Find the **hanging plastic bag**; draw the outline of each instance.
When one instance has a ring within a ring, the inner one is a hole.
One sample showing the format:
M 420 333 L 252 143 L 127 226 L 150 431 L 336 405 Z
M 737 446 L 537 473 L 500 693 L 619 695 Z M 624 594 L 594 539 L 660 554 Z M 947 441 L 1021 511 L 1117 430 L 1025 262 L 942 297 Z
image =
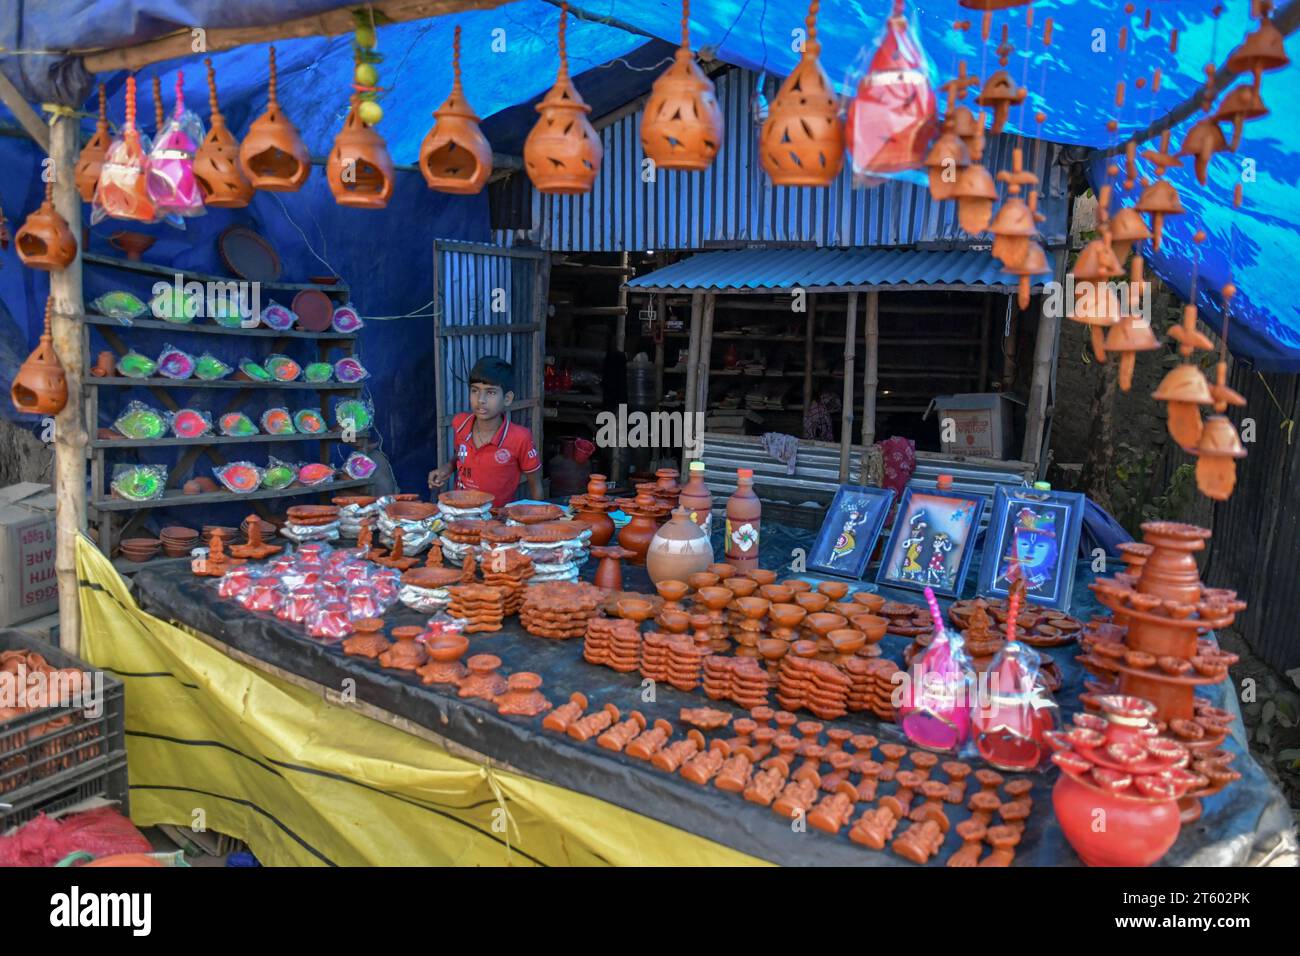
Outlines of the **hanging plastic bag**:
M 193 164 L 195 154 L 204 137 L 203 125 L 194 113 L 185 109 L 183 95 L 183 71 L 178 70 L 176 78 L 176 100 L 173 115 L 158 132 L 154 144 L 148 154 L 146 168 L 148 194 L 160 216 L 176 215 L 186 217 L 201 215 L 205 212 L 201 190 L 194 175 Z
M 114 140 L 106 153 L 94 194 L 91 224 L 97 224 L 107 217 L 143 222 L 153 222 L 158 213 L 148 194 L 146 176 L 147 146 L 144 138 L 135 125 L 135 77 L 128 76 L 126 86 L 126 120 L 120 136 Z

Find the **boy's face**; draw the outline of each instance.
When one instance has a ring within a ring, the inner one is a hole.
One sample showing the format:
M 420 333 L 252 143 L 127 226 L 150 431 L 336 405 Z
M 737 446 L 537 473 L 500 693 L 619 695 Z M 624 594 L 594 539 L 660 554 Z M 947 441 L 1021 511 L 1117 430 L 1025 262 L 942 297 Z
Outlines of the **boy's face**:
M 500 417 L 512 402 L 514 396 L 512 391 L 504 391 L 498 386 L 478 382 L 470 384 L 470 400 L 471 408 L 476 417 L 482 420 L 490 420 Z

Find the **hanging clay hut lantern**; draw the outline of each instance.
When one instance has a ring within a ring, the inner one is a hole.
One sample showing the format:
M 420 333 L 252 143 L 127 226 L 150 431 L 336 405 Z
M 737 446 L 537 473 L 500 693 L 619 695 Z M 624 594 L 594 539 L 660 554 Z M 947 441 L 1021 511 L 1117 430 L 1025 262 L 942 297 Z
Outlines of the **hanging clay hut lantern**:
M 992 255 L 1001 261 L 1004 267 L 1019 264 L 1027 252 L 1030 239 L 1037 234 L 1037 218 L 1035 212 L 1019 195 L 1022 187 L 1036 185 L 1039 179 L 1036 175 L 1023 169 L 1023 149 L 1017 147 L 1013 152 L 1013 169 L 998 172 L 997 179 L 1008 184 L 1008 197 L 999 209 L 988 229 L 994 236 Z
M 1118 209 L 1110 219 L 1111 233 L 1111 247 L 1118 262 L 1122 263 L 1127 260 L 1135 243 L 1151 239 L 1151 233 L 1140 213 L 1133 207 L 1124 206 Z
M 1254 87 L 1259 88 L 1262 73 L 1283 68 L 1291 63 L 1284 49 L 1284 37 L 1268 17 L 1271 3 L 1261 10 L 1260 26 L 1245 38 L 1242 44 L 1229 55 L 1226 65 L 1229 71 L 1254 74 Z
M 105 86 L 101 83 L 99 87 L 99 113 L 95 132 L 80 152 L 76 166 L 74 182 L 84 202 L 92 201 L 105 155 L 112 141 L 107 118 L 107 106 Z
M 77 242 L 65 219 L 54 208 L 52 197 L 53 181 L 45 183 L 45 195 L 41 206 L 31 213 L 16 234 L 15 243 L 20 260 L 28 267 L 45 271 L 62 271 L 74 260 L 77 250 Z
M 479 119 L 465 97 L 461 82 L 460 57 L 461 26 L 457 25 L 454 32 L 453 51 L 453 86 L 447 98 L 433 114 L 435 122 L 422 141 L 418 162 L 420 170 L 429 188 L 450 194 L 467 195 L 480 193 L 493 170 L 492 150 L 479 125 Z
M 1247 457 L 1234 424 L 1225 415 L 1217 414 L 1208 417 L 1205 421 L 1197 445 L 1192 451 L 1198 459 L 1195 471 L 1198 489 L 1206 496 L 1219 501 L 1227 500 L 1231 496 L 1236 480 L 1236 459 Z
M 816 17 L 819 1 L 812 0 L 806 20 L 808 31 L 800 62 L 782 84 L 770 107 L 768 117 L 761 129 L 759 141 L 760 162 L 775 186 L 829 186 L 838 177 L 843 165 L 844 131 L 834 90 L 819 60 L 820 44 L 816 37 Z
M 993 115 L 992 133 L 999 134 L 1003 131 L 1012 106 L 1020 105 L 1026 99 L 1027 91 L 1017 86 L 1007 70 L 998 70 L 988 78 L 976 100 L 977 104 L 991 108 Z
M 266 111 L 253 122 L 240 145 L 239 156 L 243 172 L 254 189 L 291 192 L 299 190 L 310 174 L 311 165 L 309 153 L 296 128 L 283 112 L 277 100 L 277 77 L 274 46 L 269 49 L 268 101 Z
M 568 4 L 562 4 L 558 30 L 560 66 L 555 83 L 535 109 L 541 115 L 526 139 L 523 154 L 526 171 L 535 188 L 546 194 L 569 195 L 586 193 L 591 189 L 603 159 L 603 147 L 599 137 L 587 118 L 591 108 L 582 99 L 569 77 L 565 39 Z
M 958 203 L 958 221 L 962 229 L 972 235 L 977 235 L 987 230 L 991 220 L 993 203 L 998 199 L 997 189 L 992 177 L 983 165 L 974 161 L 960 172 L 952 196 Z
M 219 107 L 213 62 L 208 57 L 205 61 L 208 83 L 211 113 L 208 132 L 195 155 L 193 166 L 194 175 L 202 192 L 205 205 L 218 208 L 245 208 L 252 199 L 254 190 L 242 171 L 239 161 L 239 145 L 227 126 Z
M 1233 152 L 1239 148 L 1245 122 L 1265 116 L 1270 112 L 1263 102 L 1257 88 L 1248 84 L 1240 84 L 1229 93 L 1220 104 L 1213 118 L 1217 122 L 1229 122 L 1234 130 L 1230 144 L 1230 148 Z
M 52 345 L 51 324 L 53 298 L 47 298 L 44 329 L 37 347 L 20 367 L 11 385 L 11 399 L 16 410 L 22 413 L 46 415 L 56 415 L 65 407 L 68 393 L 65 372 Z
M 394 170 L 384 140 L 373 128 L 362 121 L 358 113 L 359 94 L 354 93 L 350 109 L 343 127 L 336 137 L 326 163 L 327 181 L 337 204 L 353 208 L 381 209 L 386 206 L 392 193 Z
M 1195 171 L 1198 182 L 1203 186 L 1207 184 L 1209 163 L 1215 153 L 1228 151 L 1228 143 L 1219 123 L 1215 119 L 1207 117 L 1199 120 L 1189 131 L 1177 156 L 1196 156 Z
M 682 41 L 672 64 L 655 82 L 642 115 L 640 135 L 643 151 L 661 169 L 696 171 L 707 169 L 717 154 L 723 141 L 723 119 L 712 81 L 701 70 L 690 47 L 689 30 L 689 0 L 683 0 Z

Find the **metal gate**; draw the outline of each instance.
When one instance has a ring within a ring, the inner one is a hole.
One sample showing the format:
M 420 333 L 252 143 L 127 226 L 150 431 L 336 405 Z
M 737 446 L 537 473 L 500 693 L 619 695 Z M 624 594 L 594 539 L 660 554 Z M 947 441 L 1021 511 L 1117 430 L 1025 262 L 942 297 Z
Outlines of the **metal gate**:
M 530 428 L 540 455 L 542 440 L 543 378 L 542 360 L 550 263 L 548 254 L 540 250 L 451 241 L 433 240 L 436 412 L 442 462 L 448 460 L 453 443 L 451 424 L 455 415 L 468 409 L 468 374 L 477 359 L 492 354 L 509 361 L 514 367 L 517 395 L 509 413 L 512 421 Z

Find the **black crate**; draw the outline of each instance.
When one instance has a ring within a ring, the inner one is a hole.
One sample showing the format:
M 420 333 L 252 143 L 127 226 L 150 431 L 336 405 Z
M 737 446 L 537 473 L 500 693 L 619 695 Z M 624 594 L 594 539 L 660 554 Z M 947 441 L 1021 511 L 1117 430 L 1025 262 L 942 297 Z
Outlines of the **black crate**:
M 126 800 L 124 689 L 121 682 L 104 673 L 100 713 L 90 718 L 78 707 L 47 707 L 0 723 L 0 830 L 16 824 L 42 811 L 61 808 L 89 796 L 101 795 L 113 799 Z M 0 651 L 21 650 L 39 653 L 54 667 L 91 671 L 95 670 L 50 643 L 13 630 L 0 630 Z

